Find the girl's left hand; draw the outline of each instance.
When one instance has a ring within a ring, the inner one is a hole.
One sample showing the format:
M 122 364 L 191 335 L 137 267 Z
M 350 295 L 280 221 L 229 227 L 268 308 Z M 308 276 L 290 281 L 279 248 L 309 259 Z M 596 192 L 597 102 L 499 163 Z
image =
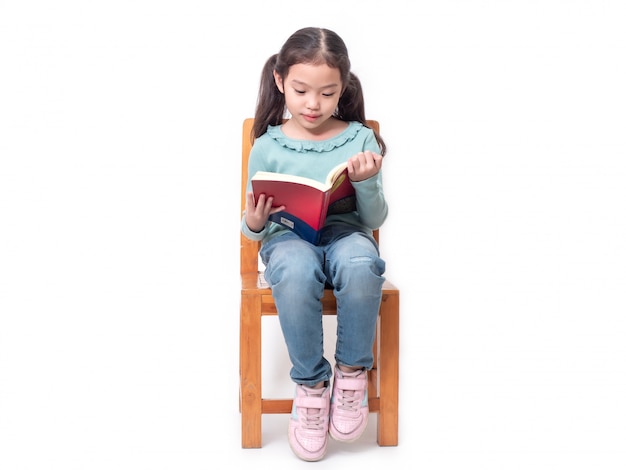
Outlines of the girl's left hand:
M 365 152 L 360 152 L 349 159 L 347 163 L 348 173 L 350 180 L 354 182 L 362 181 L 375 175 L 381 170 L 383 157 L 380 155 L 370 151 L 363 151 Z

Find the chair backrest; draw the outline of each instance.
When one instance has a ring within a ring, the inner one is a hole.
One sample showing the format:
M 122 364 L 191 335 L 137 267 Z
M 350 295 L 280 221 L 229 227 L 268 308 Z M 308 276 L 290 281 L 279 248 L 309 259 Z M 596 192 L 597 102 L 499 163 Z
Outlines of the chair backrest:
M 253 142 L 252 131 L 254 120 L 253 118 L 246 118 L 243 123 L 242 132 L 241 188 L 241 207 L 242 215 L 245 208 L 248 177 L 248 161 Z M 258 272 L 258 254 L 260 247 L 260 242 L 251 240 L 240 233 L 241 244 L 240 249 L 240 274 Z M 378 133 L 379 125 L 378 121 L 372 120 L 367 120 L 367 125 Z M 378 230 L 374 230 L 374 237 L 378 242 Z

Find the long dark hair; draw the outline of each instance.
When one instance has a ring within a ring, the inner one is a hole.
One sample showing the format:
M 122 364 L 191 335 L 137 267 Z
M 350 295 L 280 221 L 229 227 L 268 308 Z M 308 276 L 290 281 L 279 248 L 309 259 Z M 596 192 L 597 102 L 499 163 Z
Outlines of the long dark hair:
M 351 70 L 351 65 L 346 45 L 339 35 L 329 29 L 308 27 L 299 30 L 290 36 L 278 53 L 271 56 L 266 62 L 262 70 L 254 122 L 252 138 L 257 138 L 266 132 L 269 125 L 279 125 L 283 122 L 285 107 L 284 95 L 277 88 L 274 78 L 274 71 L 284 79 L 287 75 L 291 66 L 297 64 L 310 64 L 319 65 L 324 64 L 339 70 L 343 88 L 334 117 L 343 121 L 357 121 L 367 126 L 365 115 L 363 90 L 359 79 Z M 374 130 L 376 139 L 381 149 L 381 154 L 385 156 L 386 150 L 385 140 Z

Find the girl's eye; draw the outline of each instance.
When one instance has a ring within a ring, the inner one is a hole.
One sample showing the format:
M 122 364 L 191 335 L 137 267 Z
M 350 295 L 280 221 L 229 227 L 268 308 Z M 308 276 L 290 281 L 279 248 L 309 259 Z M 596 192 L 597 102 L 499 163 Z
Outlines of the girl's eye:
M 326 94 L 323 94 L 324 97 L 330 97 L 334 96 L 335 93 L 330 93 Z
M 305 92 L 305 91 L 294 89 L 294 91 L 298 94 L 304 94 Z

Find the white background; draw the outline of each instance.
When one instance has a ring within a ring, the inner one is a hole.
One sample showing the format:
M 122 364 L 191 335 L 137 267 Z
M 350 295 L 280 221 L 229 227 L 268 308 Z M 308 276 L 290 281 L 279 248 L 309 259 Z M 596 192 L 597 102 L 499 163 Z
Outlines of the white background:
M 343 36 L 365 90 L 367 117 L 377 119 L 390 149 L 383 169 L 390 215 L 380 234 L 388 276 L 401 290 L 401 390 L 400 447 L 380 449 L 374 443 L 349 450 L 334 448 L 334 457 L 367 469 L 394 460 L 394 468 L 443 469 L 626 469 L 626 27 L 625 9 L 620 1 L 362 1 L 274 2 L 132 1 L 82 2 L 0 1 L 0 467 L 4 469 L 204 469 L 236 464 L 288 469 L 300 464 L 286 445 L 286 421 L 280 421 L 262 450 L 241 450 L 238 405 L 238 259 L 241 120 L 253 114 L 261 66 L 295 29 L 305 26 L 327 26 Z M 279 382 L 289 374 L 280 335 L 264 343 L 271 361 L 269 380 Z

